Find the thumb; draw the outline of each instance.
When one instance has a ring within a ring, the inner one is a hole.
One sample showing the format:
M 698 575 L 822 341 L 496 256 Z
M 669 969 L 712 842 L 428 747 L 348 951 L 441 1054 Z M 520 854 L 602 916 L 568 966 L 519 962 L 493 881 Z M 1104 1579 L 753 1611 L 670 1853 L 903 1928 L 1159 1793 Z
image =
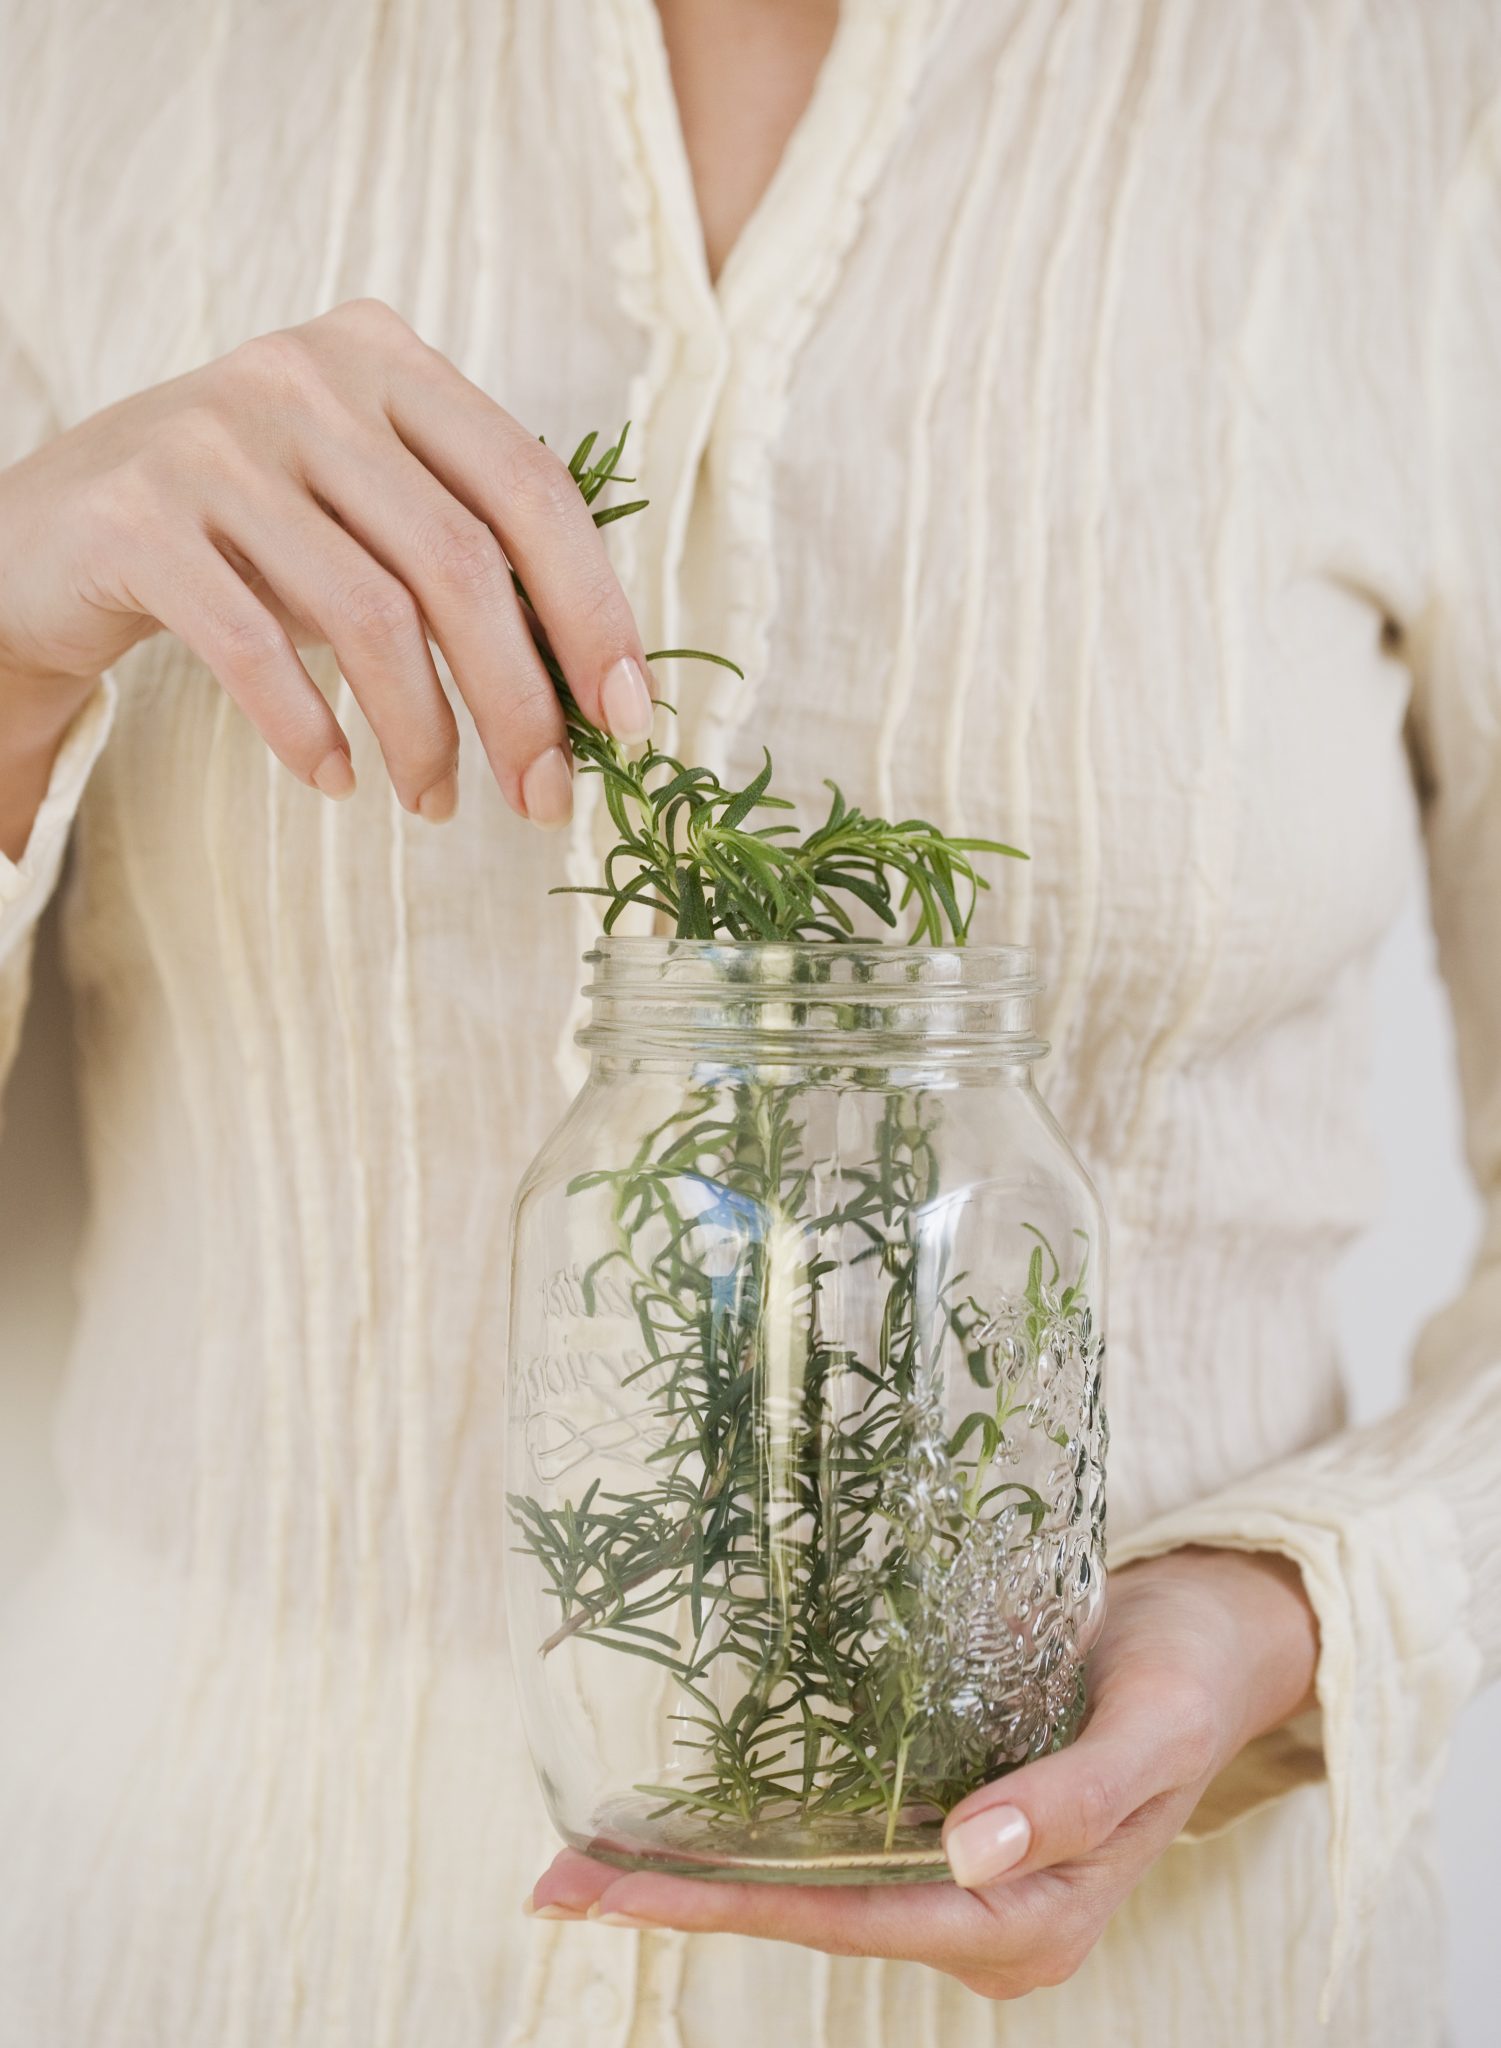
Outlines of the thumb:
M 1193 1701 L 1193 1687 L 1124 1687 L 1102 1700 L 1073 1746 L 1039 1759 L 967 1796 L 947 1816 L 942 1839 L 955 1883 L 972 1891 L 1007 1877 L 1074 1860 L 1102 1846 L 1123 1822 L 1150 1800 L 1212 1771 L 1210 1720 Z

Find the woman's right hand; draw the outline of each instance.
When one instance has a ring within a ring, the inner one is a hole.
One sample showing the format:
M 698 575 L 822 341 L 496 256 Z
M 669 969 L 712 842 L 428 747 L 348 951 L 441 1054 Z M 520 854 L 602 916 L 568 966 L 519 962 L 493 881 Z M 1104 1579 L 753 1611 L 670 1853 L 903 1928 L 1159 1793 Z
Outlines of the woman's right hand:
M 571 769 L 562 711 L 510 579 L 514 567 L 583 713 L 628 744 L 646 738 L 652 715 L 641 638 L 588 509 L 562 462 L 383 305 L 366 299 L 248 342 L 214 363 L 105 409 L 0 475 L 0 759 L 11 714 L 21 749 L 50 727 L 54 746 L 99 673 L 143 637 L 166 628 L 203 659 L 294 776 L 337 799 L 355 787 L 347 737 L 296 653 L 296 641 L 328 643 L 376 736 L 399 800 L 433 823 L 453 815 L 459 731 L 435 670 L 428 637 L 442 649 L 508 803 L 541 826 L 561 825 L 572 811 Z

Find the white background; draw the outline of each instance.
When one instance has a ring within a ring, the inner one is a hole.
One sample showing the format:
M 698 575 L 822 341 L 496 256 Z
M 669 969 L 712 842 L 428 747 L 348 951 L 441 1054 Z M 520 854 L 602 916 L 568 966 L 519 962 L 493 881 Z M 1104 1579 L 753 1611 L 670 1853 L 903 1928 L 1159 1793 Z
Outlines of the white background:
M 1378 1025 L 1371 1102 L 1386 1164 L 1385 1204 L 1377 1227 L 1352 1253 L 1338 1279 L 1354 1414 L 1363 1420 L 1398 1399 L 1413 1337 L 1428 1313 L 1454 1291 L 1464 1274 L 1476 1228 L 1476 1206 L 1463 1170 L 1447 1014 L 1432 968 L 1427 927 L 1415 909 L 1391 937 L 1381 959 L 1377 987 Z M 39 1552 L 58 1509 L 47 1449 L 47 1430 L 69 1323 L 69 1271 L 77 1242 L 79 1197 L 75 1125 L 67 1081 L 67 1029 L 48 935 L 22 1055 L 7 1093 L 0 1149 L 0 1594 Z M 1451 1913 L 1449 1972 L 1452 2048 L 1495 2048 L 1501 2004 L 1501 1942 L 1495 1921 L 1501 1847 L 1501 1686 L 1471 1706 L 1459 1733 L 1441 1806 L 1442 1857 Z

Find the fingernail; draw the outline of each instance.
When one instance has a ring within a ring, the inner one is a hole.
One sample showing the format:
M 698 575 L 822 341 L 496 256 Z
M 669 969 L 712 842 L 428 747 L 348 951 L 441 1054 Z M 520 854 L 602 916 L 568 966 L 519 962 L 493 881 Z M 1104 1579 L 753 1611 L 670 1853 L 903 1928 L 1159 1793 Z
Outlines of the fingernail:
M 1005 1805 L 987 1809 L 954 1826 L 945 1837 L 945 1852 L 956 1883 L 970 1889 L 986 1885 L 1016 1865 L 1026 1854 L 1031 1841 L 1031 1826 L 1025 1814 L 1015 1807 Z
M 589 1908 L 586 1918 L 594 1923 L 643 1931 L 657 1931 L 656 1923 L 623 1913 L 603 1911 L 596 1905 Z
M 522 1911 L 526 1917 L 553 1920 L 576 1920 L 583 1917 L 576 1909 L 555 1905 L 535 1905 L 530 1895 L 523 1903 Z
M 623 657 L 609 671 L 602 689 L 602 705 L 606 726 L 613 737 L 624 744 L 637 744 L 648 740 L 652 729 L 654 708 L 641 669 L 633 659 Z
M 356 778 L 349 755 L 343 749 L 335 748 L 329 752 L 313 771 L 311 780 L 316 788 L 327 797 L 335 801 L 342 801 L 352 796 L 356 787 Z
M 572 815 L 573 801 L 572 777 L 567 756 L 561 747 L 553 745 L 534 761 L 523 775 L 521 791 L 528 819 L 541 828 L 552 829 L 566 824 Z
M 457 771 L 451 770 L 427 789 L 418 800 L 417 811 L 426 822 L 437 824 L 449 821 L 457 810 L 459 789 Z

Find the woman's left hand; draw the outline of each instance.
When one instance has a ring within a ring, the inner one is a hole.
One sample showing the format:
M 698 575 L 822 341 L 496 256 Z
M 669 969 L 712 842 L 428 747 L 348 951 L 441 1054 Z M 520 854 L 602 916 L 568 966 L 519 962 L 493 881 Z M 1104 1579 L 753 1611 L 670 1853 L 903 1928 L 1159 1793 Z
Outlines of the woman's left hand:
M 949 1813 L 943 1833 L 953 1884 L 825 1887 L 697 1880 L 607 1867 L 569 1849 L 557 1856 L 529 1901 L 535 1914 L 643 1928 L 738 1933 L 843 1954 L 917 1960 L 945 1972 L 983 1996 L 1005 2000 L 1066 1979 L 1080 1967 L 1117 1907 L 1176 1837 L 1208 1784 L 1245 1745 L 1310 1704 L 1317 1653 L 1317 1626 L 1295 1566 L 1270 1555 L 1189 1548 L 1124 1569 L 1111 1580 L 1109 1619 L 1089 1665 L 1090 1715 L 1076 1742 L 972 1793 Z

